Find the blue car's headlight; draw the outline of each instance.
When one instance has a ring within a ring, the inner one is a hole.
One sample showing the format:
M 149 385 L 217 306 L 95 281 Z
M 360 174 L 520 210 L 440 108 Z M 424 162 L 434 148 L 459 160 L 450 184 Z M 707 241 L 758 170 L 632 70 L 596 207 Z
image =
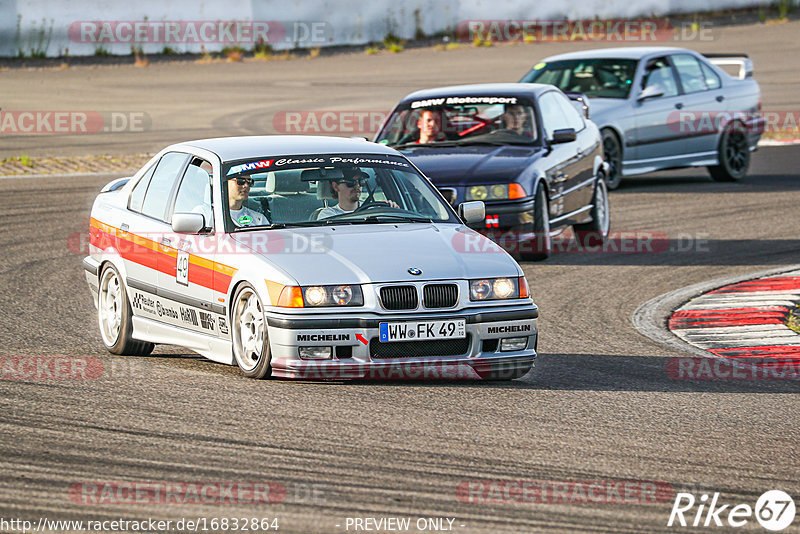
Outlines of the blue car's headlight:
M 512 199 L 525 198 L 527 194 L 521 184 L 515 183 L 505 184 L 482 185 L 472 186 L 467 188 L 466 195 L 466 200 L 507 200 Z

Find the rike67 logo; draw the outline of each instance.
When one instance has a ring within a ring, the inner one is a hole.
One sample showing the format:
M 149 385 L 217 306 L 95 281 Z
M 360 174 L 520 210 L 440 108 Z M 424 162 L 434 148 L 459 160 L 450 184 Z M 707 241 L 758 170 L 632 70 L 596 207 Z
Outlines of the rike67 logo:
M 744 526 L 754 517 L 763 528 L 772 531 L 781 531 L 791 525 L 795 517 L 795 504 L 791 496 L 780 490 L 771 490 L 762 494 L 757 500 L 753 508 L 748 504 L 723 504 L 720 500 L 720 493 L 716 492 L 709 498 L 708 494 L 702 494 L 698 499 L 691 493 L 680 492 L 676 495 L 670 515 L 667 526 L 716 527 L 726 526 L 735 528 Z

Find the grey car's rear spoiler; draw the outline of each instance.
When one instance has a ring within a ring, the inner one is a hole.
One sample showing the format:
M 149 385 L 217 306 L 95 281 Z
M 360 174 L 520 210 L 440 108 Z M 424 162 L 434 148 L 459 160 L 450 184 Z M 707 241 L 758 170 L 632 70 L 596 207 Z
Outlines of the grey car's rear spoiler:
M 731 66 L 738 67 L 738 72 L 737 79 L 743 79 L 752 77 L 754 70 L 752 60 L 750 60 L 747 54 L 703 54 L 711 63 L 720 66 Z

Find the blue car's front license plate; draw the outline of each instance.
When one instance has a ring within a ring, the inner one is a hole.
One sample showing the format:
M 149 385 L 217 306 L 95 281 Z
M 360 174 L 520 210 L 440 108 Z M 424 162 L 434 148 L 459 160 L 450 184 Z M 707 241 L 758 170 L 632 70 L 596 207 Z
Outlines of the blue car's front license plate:
M 402 341 L 434 340 L 441 339 L 454 339 L 466 337 L 465 319 L 455 319 L 453 320 L 419 321 L 417 322 L 401 322 L 379 323 L 379 341 L 383 342 Z

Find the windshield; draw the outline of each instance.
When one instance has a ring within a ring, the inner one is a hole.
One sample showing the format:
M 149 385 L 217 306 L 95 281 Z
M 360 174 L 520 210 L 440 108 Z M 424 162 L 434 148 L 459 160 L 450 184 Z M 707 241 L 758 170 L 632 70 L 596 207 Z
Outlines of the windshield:
M 445 146 L 473 144 L 533 144 L 539 140 L 539 130 L 533 105 L 529 99 L 514 97 L 477 96 L 473 97 L 446 97 L 408 102 L 395 109 L 385 126 L 376 138 L 377 142 L 397 147 L 420 145 Z
M 520 82 L 537 83 L 554 85 L 565 92 L 579 92 L 591 97 L 614 98 L 626 99 L 631 89 L 636 67 L 636 60 L 626 59 L 601 58 L 597 59 L 566 60 L 537 64 Z
M 223 198 L 229 207 L 227 226 L 235 231 L 251 228 L 271 228 L 293 226 L 318 226 L 334 224 L 354 224 L 394 222 L 460 222 L 433 187 L 402 157 L 387 155 L 336 155 L 286 156 L 269 156 L 227 163 L 222 167 L 223 183 Z

